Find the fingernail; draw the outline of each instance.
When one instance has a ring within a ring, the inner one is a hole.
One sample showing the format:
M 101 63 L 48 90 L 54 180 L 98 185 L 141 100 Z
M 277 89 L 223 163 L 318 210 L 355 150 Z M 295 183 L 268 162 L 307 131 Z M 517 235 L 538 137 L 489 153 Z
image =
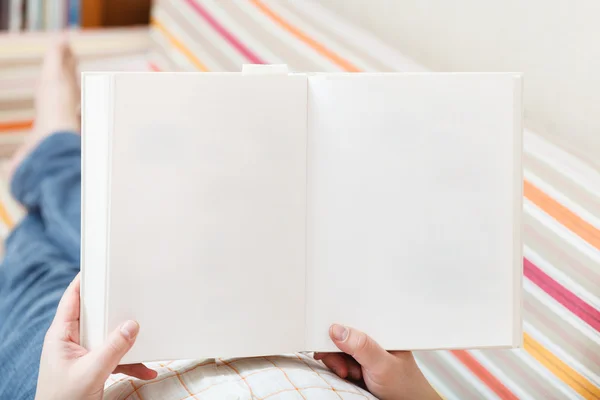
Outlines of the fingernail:
M 345 341 L 348 335 L 348 329 L 345 327 L 341 325 L 335 324 L 333 324 L 331 328 L 331 332 L 333 337 L 336 341 Z
M 139 330 L 139 324 L 135 321 L 129 320 L 122 324 L 120 328 L 121 333 L 128 339 L 130 340 L 132 339 L 138 334 Z

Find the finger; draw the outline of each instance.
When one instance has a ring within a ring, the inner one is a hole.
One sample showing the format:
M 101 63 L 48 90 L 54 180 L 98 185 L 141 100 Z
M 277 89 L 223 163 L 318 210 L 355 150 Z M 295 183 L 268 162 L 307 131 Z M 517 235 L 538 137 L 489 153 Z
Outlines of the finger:
M 347 377 L 354 380 L 362 380 L 362 369 L 359 363 L 350 356 L 346 354 L 340 353 L 322 353 L 318 352 L 314 354 L 314 359 L 318 360 L 322 360 L 330 355 L 342 356 L 345 360 L 348 368 L 347 373 Z M 332 366 L 338 366 L 338 362 L 334 360 Z
M 80 310 L 80 274 L 78 273 L 65 291 L 59 303 L 54 320 L 54 322 L 63 323 L 67 323 L 74 322 L 79 320 Z
M 363 367 L 372 370 L 384 370 L 394 360 L 394 356 L 390 354 L 380 346 L 371 338 L 363 332 L 356 329 L 335 324 L 330 327 L 330 336 L 335 345 L 343 352 L 350 355 Z
M 46 338 L 51 338 L 55 340 L 80 344 L 79 326 L 80 306 L 80 281 L 78 273 L 65 291 L 58 305 L 54 319 L 46 334 Z
M 343 354 L 337 353 L 327 353 L 322 357 L 321 361 L 330 369 L 337 375 L 344 380 L 348 375 L 348 365 L 346 360 Z
M 135 321 L 127 321 L 112 332 L 105 343 L 101 347 L 90 352 L 87 360 L 89 363 L 89 373 L 98 379 L 106 380 L 111 373 L 116 369 L 124 355 L 130 350 L 134 343 L 139 331 L 139 324 Z
M 150 380 L 156 378 L 158 374 L 155 370 L 150 369 L 143 364 L 135 364 L 121 365 L 116 368 L 112 373 L 121 373 L 144 380 Z
M 353 380 L 357 381 L 362 379 L 362 369 L 360 365 L 353 358 L 349 358 L 347 362 L 348 368 L 348 377 Z

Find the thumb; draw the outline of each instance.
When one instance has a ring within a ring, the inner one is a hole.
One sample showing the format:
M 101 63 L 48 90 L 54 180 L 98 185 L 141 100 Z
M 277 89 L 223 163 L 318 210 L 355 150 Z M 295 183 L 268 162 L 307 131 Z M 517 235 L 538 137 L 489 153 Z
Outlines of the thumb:
M 89 365 L 92 370 L 91 373 L 98 379 L 105 381 L 119 364 L 124 355 L 132 348 L 140 328 L 138 322 L 129 320 L 124 323 L 112 332 L 111 332 L 106 341 L 100 348 L 94 350 L 88 354 L 88 359 Z
M 393 363 L 394 357 L 385 350 L 370 337 L 363 332 L 356 329 L 336 324 L 333 324 L 330 328 L 329 334 L 335 345 L 342 351 L 351 356 L 363 367 L 376 373 L 385 371 L 390 364 Z

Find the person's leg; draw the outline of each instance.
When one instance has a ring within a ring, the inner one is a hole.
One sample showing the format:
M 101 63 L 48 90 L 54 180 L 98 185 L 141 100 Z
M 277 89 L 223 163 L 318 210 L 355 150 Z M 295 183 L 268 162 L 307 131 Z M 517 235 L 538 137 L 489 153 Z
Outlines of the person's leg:
M 13 194 L 27 209 L 27 215 L 6 240 L 5 257 L 0 268 L 0 378 L 0 398 L 23 399 L 34 398 L 41 350 L 45 334 L 54 316 L 58 302 L 69 283 L 79 271 L 80 201 L 81 184 L 80 179 L 80 142 L 77 110 L 79 95 L 74 58 L 66 44 L 62 43 L 51 50 L 45 59 L 39 91 L 36 100 L 36 119 L 34 132 L 28 142 L 15 156 L 11 186 Z

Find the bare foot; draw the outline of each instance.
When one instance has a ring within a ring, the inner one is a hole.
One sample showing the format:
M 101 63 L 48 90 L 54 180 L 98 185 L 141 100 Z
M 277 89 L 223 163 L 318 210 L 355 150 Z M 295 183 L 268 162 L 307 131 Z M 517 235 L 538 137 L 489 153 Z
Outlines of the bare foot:
M 15 153 L 10 163 L 10 170 L 9 174 L 11 178 L 16 168 L 23 159 L 35 148 L 38 143 L 51 134 L 59 131 L 80 132 L 80 118 L 79 114 L 80 92 L 78 80 L 76 60 L 66 38 L 61 38 L 57 43 L 51 46 L 45 56 L 35 100 L 35 115 L 33 131 L 23 144 Z

